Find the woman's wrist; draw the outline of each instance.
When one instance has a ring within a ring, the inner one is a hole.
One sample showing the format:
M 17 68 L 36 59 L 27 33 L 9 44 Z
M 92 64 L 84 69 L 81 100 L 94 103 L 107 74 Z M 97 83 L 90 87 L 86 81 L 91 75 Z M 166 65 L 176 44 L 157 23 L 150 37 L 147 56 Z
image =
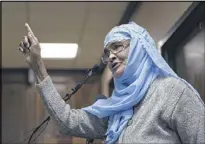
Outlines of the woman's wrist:
M 45 79 L 48 75 L 47 71 L 42 59 L 38 59 L 32 62 L 31 63 L 31 67 L 36 77 L 37 83 L 39 83 Z

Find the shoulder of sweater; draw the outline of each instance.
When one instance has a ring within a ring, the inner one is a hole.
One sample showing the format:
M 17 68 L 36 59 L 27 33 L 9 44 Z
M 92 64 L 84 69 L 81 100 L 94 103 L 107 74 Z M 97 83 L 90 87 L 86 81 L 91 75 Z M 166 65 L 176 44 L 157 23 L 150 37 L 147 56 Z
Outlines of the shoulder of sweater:
M 172 77 L 168 77 L 158 76 L 151 85 L 148 91 L 147 95 L 145 99 L 145 101 L 151 97 L 154 99 L 156 98 L 161 100 L 162 101 L 170 101 L 168 100 L 174 101 L 178 101 L 178 100 L 183 93 L 186 88 L 187 90 L 187 84 L 179 78 Z
M 160 111 L 161 118 L 165 119 L 169 119 L 170 116 L 175 106 L 186 89 L 188 88 L 186 83 L 179 78 L 171 77 L 162 77 L 160 76 L 155 80 L 151 86 L 151 88 L 153 92 L 149 94 L 147 100 L 150 102 L 154 102 L 156 107 L 157 106 L 160 107 Z
M 160 88 L 166 91 L 170 91 L 168 92 L 174 91 L 178 91 L 178 92 L 180 91 L 181 93 L 186 89 L 188 88 L 186 83 L 185 82 L 180 79 L 182 78 L 177 78 L 170 76 L 168 77 L 159 77 L 155 80 L 159 82 L 155 83 L 159 86 L 160 86 Z

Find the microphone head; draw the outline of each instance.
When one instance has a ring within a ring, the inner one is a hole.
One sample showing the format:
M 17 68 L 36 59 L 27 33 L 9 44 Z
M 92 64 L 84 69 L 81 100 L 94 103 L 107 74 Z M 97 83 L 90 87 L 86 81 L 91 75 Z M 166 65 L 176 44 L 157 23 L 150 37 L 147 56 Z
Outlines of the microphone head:
M 107 65 L 101 62 L 100 64 L 95 64 L 92 69 L 93 72 L 103 72 L 103 71 L 105 67 Z
M 93 72 L 103 72 L 103 71 L 105 67 L 104 63 L 103 66 L 101 63 L 100 65 L 96 64 L 95 64 L 92 69 Z
M 100 67 L 98 64 L 95 64 L 92 69 L 93 72 L 97 72 Z

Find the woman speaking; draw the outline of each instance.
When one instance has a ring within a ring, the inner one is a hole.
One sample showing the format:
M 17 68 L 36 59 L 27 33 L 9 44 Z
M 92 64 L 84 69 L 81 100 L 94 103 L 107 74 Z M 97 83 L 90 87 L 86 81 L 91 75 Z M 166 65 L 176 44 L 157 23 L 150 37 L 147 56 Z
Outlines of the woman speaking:
M 104 54 L 101 60 L 106 64 L 108 64 L 114 79 L 114 89 L 111 96 L 107 99 L 98 99 L 93 105 L 80 109 L 71 109 L 69 104 L 66 104 L 57 91 L 50 77 L 47 72 L 40 54 L 41 49 L 38 40 L 27 23 L 26 26 L 28 33 L 19 45 L 19 49 L 23 54 L 31 69 L 33 70 L 37 80 L 36 87 L 39 92 L 44 104 L 48 111 L 51 117 L 56 123 L 63 134 L 84 138 L 99 139 L 104 139 L 106 144 L 123 143 L 160 143 L 197 144 L 205 143 L 205 106 L 196 90 L 188 83 L 176 75 L 157 51 L 155 43 L 146 30 L 133 22 L 114 27 L 106 36 L 104 43 Z

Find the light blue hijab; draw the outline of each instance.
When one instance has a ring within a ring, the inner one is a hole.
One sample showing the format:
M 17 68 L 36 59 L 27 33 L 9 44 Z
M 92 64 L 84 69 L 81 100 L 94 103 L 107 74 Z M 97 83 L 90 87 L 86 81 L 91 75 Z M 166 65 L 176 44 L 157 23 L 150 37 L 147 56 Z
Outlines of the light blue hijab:
M 131 23 L 114 27 L 107 35 L 104 42 L 104 48 L 110 42 L 125 40 L 130 40 L 130 47 L 127 64 L 123 74 L 118 78 L 114 78 L 114 82 L 115 88 L 112 94 L 112 96 L 107 99 L 100 99 L 90 106 L 82 109 L 100 118 L 108 117 L 109 115 L 108 128 L 106 134 L 105 144 L 111 144 L 115 143 L 118 139 L 124 128 L 126 127 L 129 120 L 133 115 L 133 106 L 137 104 L 142 100 L 146 93 L 151 83 L 160 75 L 178 77 L 168 65 L 158 52 L 154 41 L 145 29 L 141 27 L 133 22 L 129 22 Z

